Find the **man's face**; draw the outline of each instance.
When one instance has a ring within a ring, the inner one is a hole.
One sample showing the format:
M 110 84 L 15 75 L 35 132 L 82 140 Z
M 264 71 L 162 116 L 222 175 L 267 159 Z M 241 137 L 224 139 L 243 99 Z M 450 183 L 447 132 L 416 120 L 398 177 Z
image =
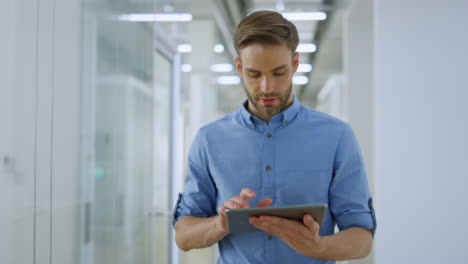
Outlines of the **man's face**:
M 292 55 L 290 49 L 285 45 L 272 45 L 252 44 L 240 50 L 240 58 L 235 59 L 238 73 L 243 78 L 245 89 L 249 102 L 249 111 L 263 120 L 268 121 L 273 116 L 288 107 L 293 102 L 292 85 L 292 78 L 297 69 L 299 61 L 299 54 Z

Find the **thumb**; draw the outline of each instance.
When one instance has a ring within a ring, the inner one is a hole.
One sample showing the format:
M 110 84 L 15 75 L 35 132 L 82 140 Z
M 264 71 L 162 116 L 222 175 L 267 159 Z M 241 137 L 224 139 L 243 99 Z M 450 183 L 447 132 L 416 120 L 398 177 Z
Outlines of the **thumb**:
M 218 210 L 219 216 L 220 214 L 223 218 L 224 217 L 226 216 L 226 212 L 224 211 L 227 209 L 224 205 L 220 205 L 218 206 Z
M 229 234 L 229 230 L 227 222 L 227 216 L 225 211 L 227 208 L 223 205 L 219 205 L 221 206 L 218 206 L 219 217 L 218 221 L 219 221 L 221 229 L 220 230 L 221 237 L 224 237 L 228 232 Z
M 303 218 L 303 222 L 306 227 L 310 230 L 312 231 L 316 231 L 317 228 L 318 230 L 318 225 L 310 214 L 305 214 Z
M 267 207 L 271 205 L 272 203 L 272 199 L 270 198 L 266 198 L 264 199 L 257 204 L 256 207 Z

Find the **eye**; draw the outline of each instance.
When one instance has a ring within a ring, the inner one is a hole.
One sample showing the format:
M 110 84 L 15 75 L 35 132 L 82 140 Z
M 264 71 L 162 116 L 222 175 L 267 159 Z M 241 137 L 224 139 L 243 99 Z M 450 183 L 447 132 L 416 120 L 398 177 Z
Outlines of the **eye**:
M 276 72 L 275 71 L 274 76 L 281 76 L 285 74 L 287 72 L 283 71 L 281 72 Z
M 248 76 L 252 78 L 256 78 L 260 77 L 260 74 L 256 73 L 258 74 L 248 74 Z

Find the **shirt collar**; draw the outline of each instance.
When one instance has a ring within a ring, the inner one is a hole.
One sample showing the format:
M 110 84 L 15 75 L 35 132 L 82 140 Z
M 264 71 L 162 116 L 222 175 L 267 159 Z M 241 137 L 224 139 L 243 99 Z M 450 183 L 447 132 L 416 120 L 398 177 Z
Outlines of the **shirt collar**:
M 289 124 L 294 118 L 298 112 L 300 108 L 300 103 L 296 96 L 294 94 L 293 97 L 293 103 L 287 108 L 281 112 L 275 115 L 271 118 L 270 122 L 280 121 L 281 122 L 285 125 Z M 248 111 L 248 100 L 245 100 L 242 104 L 241 110 L 241 114 L 243 119 L 248 125 L 255 126 L 255 122 L 261 121 L 260 120 L 260 119 Z

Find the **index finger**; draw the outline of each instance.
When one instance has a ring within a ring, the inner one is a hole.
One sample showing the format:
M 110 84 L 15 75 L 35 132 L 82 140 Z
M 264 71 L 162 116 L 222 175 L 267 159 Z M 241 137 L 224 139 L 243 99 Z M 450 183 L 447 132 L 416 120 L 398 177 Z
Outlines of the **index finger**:
M 243 188 L 241 191 L 240 196 L 245 199 L 252 198 L 256 196 L 256 193 L 252 190 L 248 188 Z

